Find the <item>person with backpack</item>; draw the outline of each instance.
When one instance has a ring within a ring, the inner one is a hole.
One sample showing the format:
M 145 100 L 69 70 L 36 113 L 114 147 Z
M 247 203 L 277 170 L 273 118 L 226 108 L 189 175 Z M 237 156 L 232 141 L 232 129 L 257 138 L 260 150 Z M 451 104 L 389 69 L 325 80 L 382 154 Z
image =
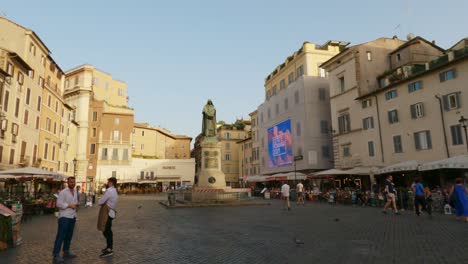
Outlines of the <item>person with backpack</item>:
M 424 187 L 420 181 L 421 181 L 419 177 L 415 178 L 414 182 L 411 186 L 411 188 L 415 196 L 414 199 L 414 203 L 416 215 L 418 216 L 420 215 L 423 208 L 426 209 L 426 201 Z

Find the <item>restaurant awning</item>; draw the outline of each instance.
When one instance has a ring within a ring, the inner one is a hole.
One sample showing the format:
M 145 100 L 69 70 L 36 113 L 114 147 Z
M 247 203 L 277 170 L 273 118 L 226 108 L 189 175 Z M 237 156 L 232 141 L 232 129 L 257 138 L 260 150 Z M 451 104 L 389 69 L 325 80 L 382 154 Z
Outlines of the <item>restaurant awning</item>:
M 337 169 L 328 169 L 330 170 L 326 170 L 314 173 L 313 176 L 328 175 L 345 175 L 350 174 L 346 171 Z
M 347 170 L 345 172 L 351 175 L 370 175 L 375 174 L 378 172 L 379 168 L 375 167 L 355 167 L 355 168 Z
M 419 167 L 420 162 L 415 160 L 408 160 L 410 161 L 406 161 L 388 166 L 383 168 L 379 170 L 378 171 L 376 174 L 382 174 L 395 172 L 408 171 L 413 171 L 418 170 L 418 165 Z
M 263 182 L 267 181 L 267 177 L 269 176 L 255 175 L 249 175 L 251 176 L 247 176 L 246 179 L 247 182 Z
M 155 184 L 158 182 L 155 180 L 142 180 L 144 181 L 139 181 L 138 184 Z
M 20 168 L 0 171 L 0 175 L 5 175 L 22 176 L 27 177 L 50 178 L 61 181 L 65 178 L 65 176 L 59 173 L 45 170 L 33 167 L 23 167 L 25 168 Z
M 278 173 L 267 177 L 267 181 L 277 181 L 296 180 L 304 180 L 306 179 L 306 175 L 304 173 L 298 172 L 288 172 L 286 173 Z
M 468 169 L 468 155 L 460 155 L 462 156 L 457 156 L 446 159 L 430 162 L 425 163 L 420 165 L 418 169 L 420 170 L 418 171 L 424 171 L 442 169 Z

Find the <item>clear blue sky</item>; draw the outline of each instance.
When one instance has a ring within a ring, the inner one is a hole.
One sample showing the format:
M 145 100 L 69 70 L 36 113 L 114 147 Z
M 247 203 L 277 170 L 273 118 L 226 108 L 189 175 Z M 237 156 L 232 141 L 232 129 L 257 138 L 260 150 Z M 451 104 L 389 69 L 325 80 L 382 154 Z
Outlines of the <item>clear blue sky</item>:
M 185 134 L 195 137 L 201 129 L 201 110 L 208 98 L 213 99 L 220 120 L 232 122 L 238 117 L 246 117 L 263 101 L 263 79 L 289 55 L 299 48 L 305 40 L 320 44 L 330 39 L 348 41 L 355 44 L 380 37 L 397 35 L 402 39 L 410 32 L 435 41 L 444 48 L 449 47 L 461 38 L 466 37 L 468 1 L 462 0 L 405 0 L 383 1 L 378 0 L 326 1 L 297 0 L 293 1 L 260 0 L 212 1 L 160 1 L 152 0 L 114 1 L 95 0 L 69 1 L 1 0 L 0 11 L 10 19 L 34 30 L 43 40 L 53 53 L 54 58 L 64 71 L 87 62 L 128 83 L 130 100 L 129 105 L 135 108 L 135 120 L 165 127 L 176 133 Z

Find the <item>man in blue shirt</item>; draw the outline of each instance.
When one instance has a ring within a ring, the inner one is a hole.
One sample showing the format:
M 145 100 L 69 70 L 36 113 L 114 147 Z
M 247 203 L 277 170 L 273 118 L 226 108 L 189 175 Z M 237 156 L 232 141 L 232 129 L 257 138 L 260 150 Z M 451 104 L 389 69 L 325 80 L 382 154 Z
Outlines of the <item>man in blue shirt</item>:
M 426 200 L 425 198 L 424 187 L 420 181 L 421 181 L 419 177 L 417 178 L 415 178 L 414 182 L 411 187 L 412 190 L 415 195 L 414 202 L 415 209 L 417 216 L 419 216 L 423 207 L 424 209 L 426 206 Z
M 398 215 L 399 213 L 397 209 L 396 202 L 396 191 L 394 185 L 393 181 L 392 183 L 393 178 L 392 175 L 389 175 L 385 181 L 385 187 L 384 194 L 386 195 L 387 201 L 387 202 L 384 207 L 382 212 L 386 214 L 387 212 L 387 208 L 391 206 L 393 209 L 395 214 Z

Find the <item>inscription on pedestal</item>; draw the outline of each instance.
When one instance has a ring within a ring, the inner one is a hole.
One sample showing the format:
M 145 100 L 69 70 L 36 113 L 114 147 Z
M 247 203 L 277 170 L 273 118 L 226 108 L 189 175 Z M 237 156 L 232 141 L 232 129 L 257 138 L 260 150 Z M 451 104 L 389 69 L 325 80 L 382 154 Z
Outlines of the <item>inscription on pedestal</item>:
M 218 168 L 218 151 L 204 151 L 205 161 L 205 168 L 208 169 L 213 169 Z

